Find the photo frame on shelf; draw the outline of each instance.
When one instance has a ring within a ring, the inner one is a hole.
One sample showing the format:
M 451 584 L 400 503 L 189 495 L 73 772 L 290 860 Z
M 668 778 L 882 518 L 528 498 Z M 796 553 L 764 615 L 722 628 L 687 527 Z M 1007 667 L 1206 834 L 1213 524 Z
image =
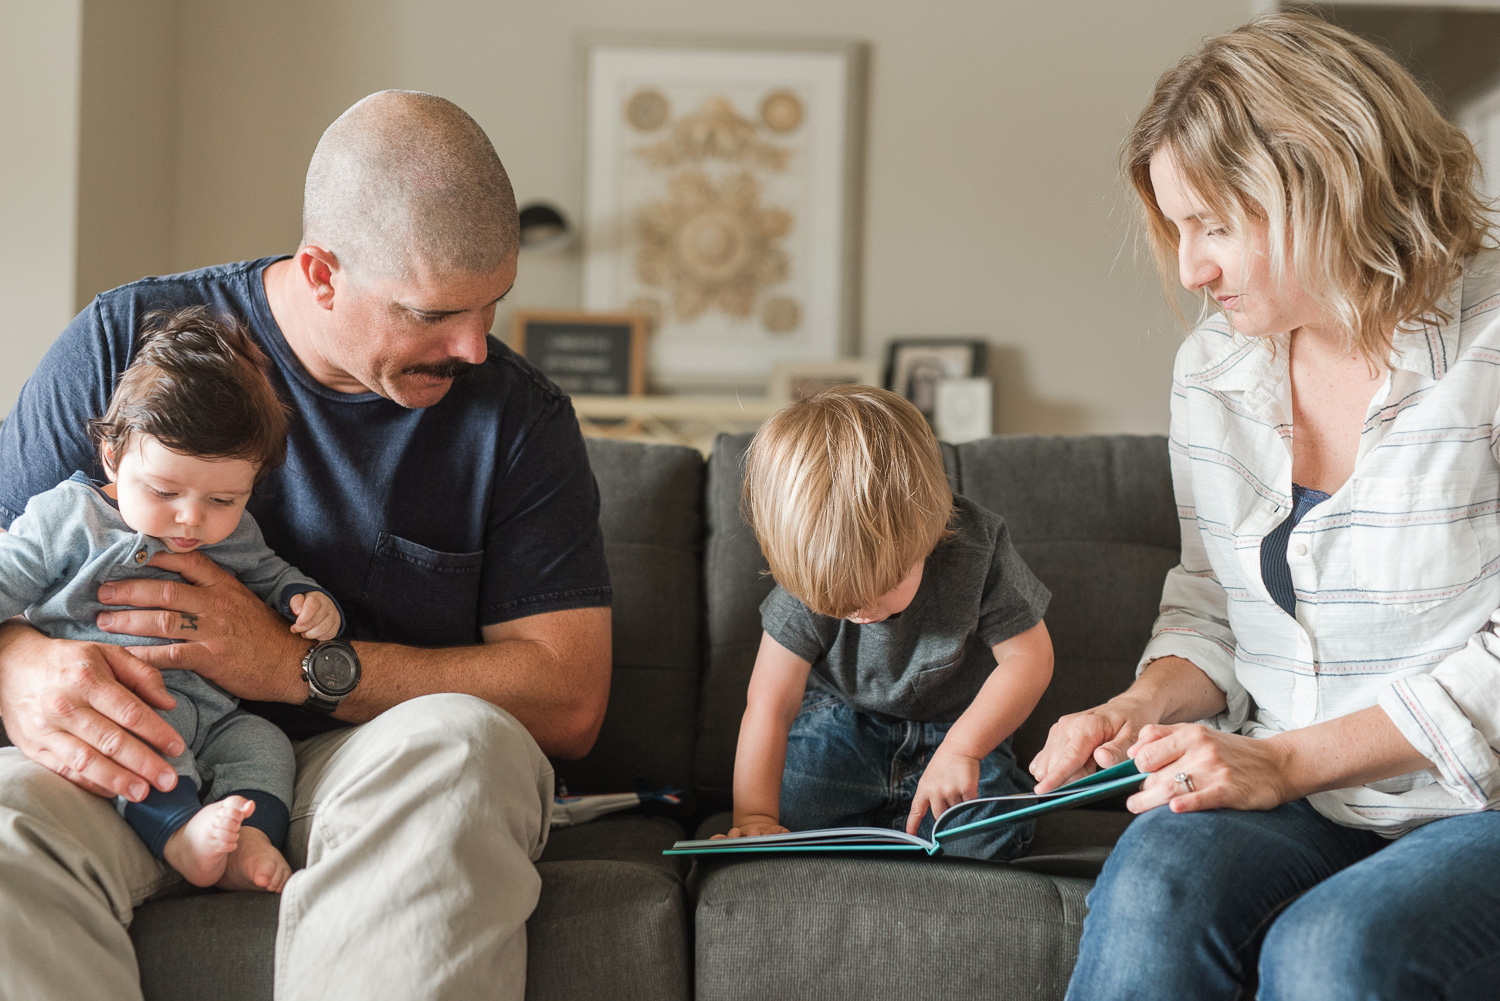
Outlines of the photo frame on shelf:
M 780 362 L 773 365 L 768 394 L 771 399 L 783 403 L 794 402 L 833 386 L 851 384 L 880 386 L 880 369 L 878 363 L 870 360 L 850 358 L 826 362 Z
M 653 383 L 669 388 L 765 380 L 776 362 L 831 362 L 854 351 L 858 296 L 856 285 L 866 47 L 862 44 L 591 36 L 584 39 L 586 117 L 583 303 L 590 310 L 629 310 L 647 314 L 653 330 L 648 351 Z
M 645 391 L 646 317 L 638 313 L 616 312 L 539 310 L 517 310 L 513 315 L 512 347 L 570 395 L 642 395 Z
M 889 342 L 885 380 L 885 387 L 910 400 L 931 422 L 936 410 L 936 385 L 939 380 L 980 377 L 986 374 L 987 342 L 977 339 L 949 338 L 903 338 Z

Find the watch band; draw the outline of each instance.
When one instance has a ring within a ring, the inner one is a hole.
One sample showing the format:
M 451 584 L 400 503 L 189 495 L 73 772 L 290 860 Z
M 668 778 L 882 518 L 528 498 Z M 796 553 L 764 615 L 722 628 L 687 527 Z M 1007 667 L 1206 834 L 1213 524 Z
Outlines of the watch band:
M 310 694 L 308 699 L 304 702 L 302 708 L 326 715 L 331 715 L 338 707 L 341 702 L 329 700 L 315 694 Z

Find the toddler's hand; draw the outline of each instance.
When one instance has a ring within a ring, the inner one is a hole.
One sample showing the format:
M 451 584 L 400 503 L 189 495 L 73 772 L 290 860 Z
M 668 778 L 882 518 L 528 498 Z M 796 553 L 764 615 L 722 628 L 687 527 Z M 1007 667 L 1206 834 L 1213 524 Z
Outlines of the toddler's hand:
M 334 638 L 338 634 L 341 624 L 341 619 L 335 603 L 327 594 L 320 592 L 306 592 L 292 597 L 289 602 L 290 610 L 298 617 L 290 630 L 312 640 L 322 641 Z
M 906 827 L 906 833 L 916 835 L 925 816 L 930 809 L 935 819 L 946 809 L 977 796 L 980 767 L 979 759 L 947 749 L 945 745 L 940 745 L 924 771 L 916 791 Z
M 712 839 L 747 837 L 790 833 L 786 827 L 780 825 L 777 818 L 757 815 L 752 815 L 742 818 L 736 818 L 736 826 L 729 831 L 727 835 L 715 835 Z

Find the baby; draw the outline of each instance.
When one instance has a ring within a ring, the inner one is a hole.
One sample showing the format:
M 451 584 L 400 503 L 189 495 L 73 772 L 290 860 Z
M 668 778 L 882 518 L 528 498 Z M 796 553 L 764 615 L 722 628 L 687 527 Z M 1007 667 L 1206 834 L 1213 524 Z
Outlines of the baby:
M 0 619 L 24 612 L 32 625 L 52 637 L 124 645 L 158 645 L 171 640 L 106 633 L 96 628 L 98 586 L 107 581 L 143 577 L 177 579 L 177 575 L 150 565 L 155 554 L 201 551 L 294 622 L 291 630 L 313 640 L 331 639 L 341 631 L 342 612 L 331 596 L 270 551 L 245 506 L 257 481 L 285 460 L 287 416 L 265 375 L 265 358 L 241 326 L 196 307 L 149 315 L 132 361 L 113 394 L 106 414 L 90 423 L 108 483 L 93 480 L 81 472 L 33 499 L 0 540 Z M 195 885 L 280 892 L 292 870 L 278 848 L 286 838 L 295 764 L 289 739 L 271 723 L 238 708 L 237 699 L 191 670 L 164 670 L 163 679 L 177 706 L 160 714 L 185 741 L 185 752 L 170 759 L 179 779 L 169 792 L 150 791 L 140 803 L 117 799 L 118 810 L 152 850 Z
M 1042 617 L 1050 595 L 1014 552 L 1003 519 L 950 491 L 937 441 L 917 408 L 892 392 L 861 386 L 840 386 L 800 401 L 772 416 L 756 434 L 746 459 L 745 510 L 778 585 L 761 606 L 764 633 L 751 677 L 735 762 L 733 837 L 840 826 L 896 827 L 929 838 L 936 815 L 965 799 L 1027 792 L 1031 783 L 1010 752 L 1009 737 L 1036 706 L 1051 677 L 1052 649 Z M 1013 859 L 1030 843 L 1029 821 L 955 841 L 949 854 Z M 1002 808 L 975 808 L 963 821 L 978 820 Z

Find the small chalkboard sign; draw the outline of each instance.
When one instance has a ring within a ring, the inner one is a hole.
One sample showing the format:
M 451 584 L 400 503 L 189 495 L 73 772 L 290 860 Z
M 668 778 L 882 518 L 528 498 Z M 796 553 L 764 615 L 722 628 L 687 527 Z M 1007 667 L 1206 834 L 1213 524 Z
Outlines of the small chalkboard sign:
M 644 390 L 645 317 L 639 314 L 562 311 L 518 311 L 514 316 L 513 348 L 570 395 L 642 395 Z

